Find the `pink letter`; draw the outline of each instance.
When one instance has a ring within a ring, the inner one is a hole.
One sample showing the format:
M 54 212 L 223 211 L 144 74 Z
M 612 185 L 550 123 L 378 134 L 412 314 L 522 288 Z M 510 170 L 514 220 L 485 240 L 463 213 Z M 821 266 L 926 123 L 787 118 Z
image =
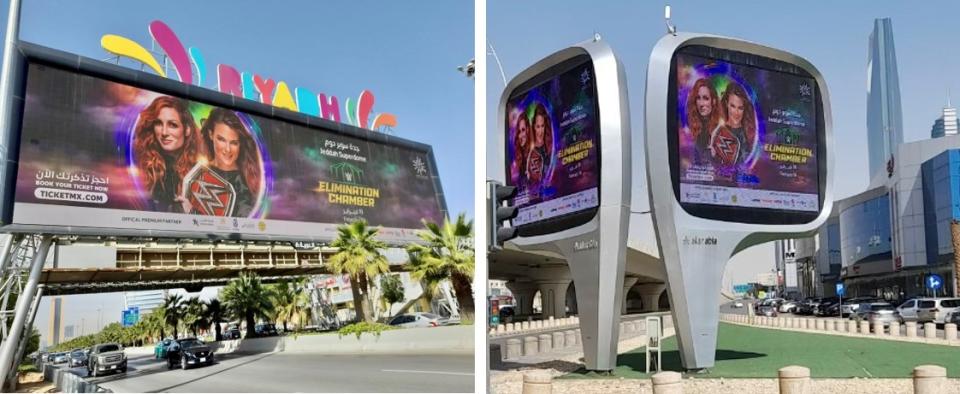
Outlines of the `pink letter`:
M 148 30 L 153 38 L 170 58 L 179 77 L 181 82 L 188 84 L 192 84 L 192 71 L 189 58 L 185 49 L 181 42 L 173 31 L 165 24 L 161 21 L 157 20 L 150 23 Z
M 218 88 L 219 92 L 230 94 L 237 97 L 243 97 L 242 87 L 240 73 L 235 69 L 228 65 L 220 64 L 217 66 Z
M 322 117 L 323 118 L 337 122 L 340 122 L 340 111 L 337 97 L 331 95 L 329 101 L 325 95 L 321 93 L 317 96 L 320 104 Z

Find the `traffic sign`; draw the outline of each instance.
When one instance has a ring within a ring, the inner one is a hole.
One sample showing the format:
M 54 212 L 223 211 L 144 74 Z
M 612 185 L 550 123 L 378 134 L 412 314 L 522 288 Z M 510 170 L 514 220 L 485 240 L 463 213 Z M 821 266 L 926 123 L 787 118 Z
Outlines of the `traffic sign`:
M 140 319 L 139 307 L 131 307 L 122 311 L 122 327 L 130 327 L 136 324 Z
M 845 296 L 845 285 L 842 283 L 836 283 L 836 294 L 841 297 Z
M 936 274 L 929 274 L 926 279 L 926 287 L 933 290 L 939 290 L 941 287 L 942 289 L 943 281 L 942 277 Z

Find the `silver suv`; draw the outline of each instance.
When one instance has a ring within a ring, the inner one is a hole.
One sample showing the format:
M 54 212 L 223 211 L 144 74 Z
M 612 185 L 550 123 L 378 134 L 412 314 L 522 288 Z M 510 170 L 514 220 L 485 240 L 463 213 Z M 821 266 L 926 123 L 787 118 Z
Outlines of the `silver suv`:
M 127 369 L 127 359 L 123 351 L 122 345 L 115 343 L 107 343 L 95 345 L 89 351 L 87 366 L 88 376 L 95 377 L 107 372 L 117 372 L 125 373 Z

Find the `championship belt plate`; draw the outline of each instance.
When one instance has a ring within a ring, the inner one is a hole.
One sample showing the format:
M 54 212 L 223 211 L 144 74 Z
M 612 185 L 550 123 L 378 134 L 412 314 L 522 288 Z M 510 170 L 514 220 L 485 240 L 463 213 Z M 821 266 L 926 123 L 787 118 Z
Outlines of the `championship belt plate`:
M 719 159 L 724 165 L 732 165 L 737 162 L 740 151 L 740 141 L 732 133 L 728 128 L 721 127 L 717 130 L 712 139 L 711 144 L 715 157 Z
M 182 194 L 192 206 L 195 212 L 202 215 L 227 217 L 233 214 L 236 201 L 236 192 L 232 184 L 207 166 L 199 163 L 185 176 L 183 181 Z

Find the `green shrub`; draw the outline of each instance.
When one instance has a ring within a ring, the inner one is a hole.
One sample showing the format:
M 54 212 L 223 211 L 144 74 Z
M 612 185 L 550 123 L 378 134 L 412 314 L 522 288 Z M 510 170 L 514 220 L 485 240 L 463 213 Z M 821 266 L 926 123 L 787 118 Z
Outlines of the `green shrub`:
M 345 326 L 339 329 L 338 333 L 341 338 L 347 335 L 354 334 L 358 340 L 363 333 L 371 333 L 378 337 L 379 337 L 382 331 L 391 330 L 395 329 L 396 327 L 381 323 L 359 322 L 361 323 L 356 323 Z

